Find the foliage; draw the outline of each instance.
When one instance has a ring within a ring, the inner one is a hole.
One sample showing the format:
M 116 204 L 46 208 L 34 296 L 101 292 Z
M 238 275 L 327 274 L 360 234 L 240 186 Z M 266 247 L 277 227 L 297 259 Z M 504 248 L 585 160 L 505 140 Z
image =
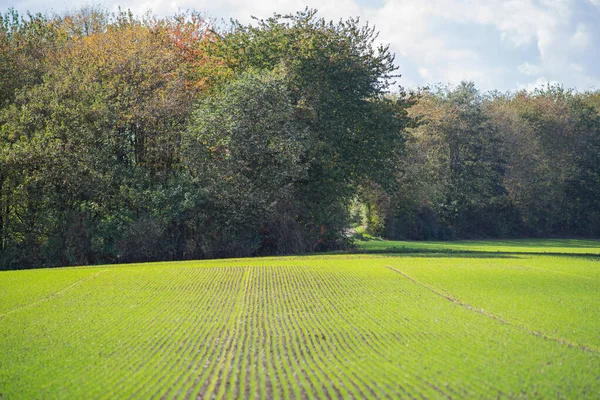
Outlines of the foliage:
M 23 40 L 31 36 L 44 42 L 41 54 L 34 53 L 44 61 L 40 80 L 29 79 L 14 89 L 12 101 L 0 111 L 1 170 L 0 177 L 1 205 L 2 263 L 16 267 L 77 264 L 137 259 L 123 252 L 126 232 L 137 232 L 130 224 L 137 224 L 137 218 L 158 218 L 151 224 L 163 224 L 160 214 L 165 209 L 151 210 L 149 198 L 170 194 L 186 182 L 183 178 L 176 183 L 171 178 L 178 170 L 181 135 L 193 102 L 198 92 L 197 86 L 190 86 L 189 65 L 176 43 L 171 22 L 140 21 L 126 12 L 113 16 L 94 9 L 84 9 L 81 13 L 52 19 L 36 16 L 29 21 L 19 20 L 12 14 L 15 21 L 9 31 L 14 39 L 14 51 L 21 51 Z M 56 33 L 49 39 L 38 34 L 38 22 L 47 31 Z M 140 259 L 173 257 L 158 253 L 154 245 L 155 252 Z M 201 21 L 190 22 L 198 31 L 202 26 Z M 175 188 L 162 189 L 174 182 Z
M 557 86 L 531 93 L 497 94 L 481 95 L 470 82 L 454 88 L 442 88 L 435 91 L 427 90 L 418 94 L 414 105 L 407 110 L 417 125 L 407 129 L 406 154 L 397 177 L 399 188 L 392 197 L 391 218 L 386 231 L 389 237 L 417 239 L 447 239 L 453 237 L 489 237 L 563 235 L 597 235 L 597 206 L 592 193 L 597 193 L 597 165 L 598 111 L 592 105 L 595 93 L 575 93 Z
M 294 119 L 294 111 L 284 79 L 273 73 L 254 74 L 244 72 L 239 78 L 222 86 L 216 94 L 212 94 L 201 101 L 192 116 L 189 130 L 184 140 L 185 155 L 188 169 L 197 187 L 212 203 L 211 224 L 218 233 L 213 239 L 218 242 L 211 246 L 223 254 L 246 255 L 262 251 L 269 247 L 279 252 L 294 252 L 307 250 L 297 236 L 302 227 L 283 213 L 294 212 L 295 205 L 292 201 L 295 182 L 305 177 L 307 168 L 302 159 L 306 152 L 306 142 L 307 130 Z
M 220 31 L 199 12 L 186 12 L 162 19 L 148 14 L 138 18 L 129 11 L 110 13 L 95 5 L 59 15 L 20 15 L 12 9 L 0 16 L 0 269 L 10 268 L 292 253 L 348 248 L 349 226 L 360 224 L 368 234 L 390 238 L 436 239 L 529 236 L 600 236 L 600 98 L 597 91 L 580 93 L 554 85 L 532 93 L 480 93 L 473 83 L 409 92 L 387 93 L 396 76 L 394 57 L 387 46 L 378 46 L 375 28 L 356 19 L 334 22 L 319 18 L 312 9 L 243 24 L 235 22 Z
M 295 113 L 295 120 L 307 129 L 305 152 L 303 162 L 306 166 L 306 176 L 294 184 L 296 205 L 302 207 L 295 218 L 315 237 L 320 248 L 336 245 L 348 223 L 348 206 L 362 181 L 389 182 L 390 172 L 394 170 L 401 150 L 402 135 L 397 103 L 383 96 L 394 74 L 393 56 L 387 47 L 374 47 L 377 34 L 373 28 L 354 19 L 333 23 L 316 17 L 316 11 L 307 9 L 294 15 L 276 15 L 268 19 L 256 21 L 256 25 L 235 24 L 232 32 L 224 38 L 220 48 L 221 56 L 235 73 L 243 71 L 276 71 L 284 78 Z

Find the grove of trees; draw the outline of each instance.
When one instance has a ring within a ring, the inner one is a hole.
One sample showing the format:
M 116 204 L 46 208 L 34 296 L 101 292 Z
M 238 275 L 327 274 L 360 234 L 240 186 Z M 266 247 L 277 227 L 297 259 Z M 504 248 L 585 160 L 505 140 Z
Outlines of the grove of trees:
M 407 112 L 414 125 L 405 131 L 406 151 L 397 175 L 398 189 L 389 196 L 388 222 L 383 233 L 390 237 L 414 239 L 443 239 L 476 237 L 555 236 L 579 236 L 596 237 L 600 235 L 600 92 L 579 93 L 556 86 L 538 90 L 533 93 L 521 92 L 505 94 L 495 93 L 482 94 L 469 82 L 455 88 L 421 92 Z
M 422 239 L 534 236 L 600 236 L 600 92 L 578 92 L 553 85 L 535 92 L 481 93 L 472 84 L 394 93 L 389 92 L 397 74 L 393 56 L 387 47 L 376 46 L 376 29 L 355 19 L 329 23 L 308 9 L 293 15 L 278 15 L 246 25 L 235 22 L 220 30 L 198 13 L 186 13 L 167 18 L 137 17 L 128 12 L 110 13 L 93 6 L 75 12 L 51 16 L 38 14 L 22 17 L 12 10 L 0 17 L 0 269 L 82 264 L 296 253 L 348 247 L 347 232 L 352 223 L 365 223 L 367 232 L 391 238 Z

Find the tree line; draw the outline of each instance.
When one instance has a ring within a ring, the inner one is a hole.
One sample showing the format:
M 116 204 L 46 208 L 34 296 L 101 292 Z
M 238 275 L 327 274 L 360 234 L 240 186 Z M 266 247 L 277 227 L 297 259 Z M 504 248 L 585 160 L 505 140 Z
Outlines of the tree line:
M 389 47 L 376 46 L 377 30 L 357 19 L 326 21 L 309 9 L 290 15 L 278 15 L 246 25 L 236 22 L 221 28 L 195 11 L 165 18 L 135 16 L 128 12 L 109 13 L 96 7 L 52 16 L 39 14 L 20 17 L 13 9 L 0 17 L 0 269 L 64 265 L 297 253 L 345 248 L 349 245 L 348 228 L 361 223 L 369 233 L 394 238 L 423 239 L 524 236 L 600 236 L 600 92 L 581 93 L 555 86 L 532 93 L 481 93 L 472 84 L 389 93 L 398 74 Z
M 445 88 L 421 92 L 407 112 L 414 125 L 405 131 L 405 151 L 397 175 L 398 189 L 391 194 L 377 193 L 375 203 L 386 220 L 377 233 L 396 238 L 423 239 L 526 237 L 598 237 L 600 233 L 600 91 L 580 93 L 553 85 L 530 93 L 523 91 L 505 94 L 494 92 L 483 94 L 470 83 L 464 83 L 454 88 Z

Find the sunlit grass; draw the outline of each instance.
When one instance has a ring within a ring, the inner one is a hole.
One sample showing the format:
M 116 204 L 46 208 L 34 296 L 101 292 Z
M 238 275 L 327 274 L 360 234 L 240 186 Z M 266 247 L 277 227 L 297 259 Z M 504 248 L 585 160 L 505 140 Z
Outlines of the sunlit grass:
M 465 248 L 492 252 L 516 248 L 514 254 L 471 253 L 336 255 L 219 260 L 0 272 L 0 398 L 324 398 L 438 397 L 471 398 L 521 397 L 526 398 L 591 398 L 600 391 L 600 257 L 517 254 L 525 248 L 561 249 L 560 253 L 596 248 L 593 241 L 557 242 L 555 248 L 535 240 L 535 245 L 470 242 Z
M 600 240 L 586 239 L 509 239 L 507 240 L 474 240 L 437 242 L 429 241 L 385 241 L 381 240 L 357 241 L 356 244 L 361 251 L 388 252 L 491 252 L 518 253 L 538 253 L 567 254 L 600 254 Z

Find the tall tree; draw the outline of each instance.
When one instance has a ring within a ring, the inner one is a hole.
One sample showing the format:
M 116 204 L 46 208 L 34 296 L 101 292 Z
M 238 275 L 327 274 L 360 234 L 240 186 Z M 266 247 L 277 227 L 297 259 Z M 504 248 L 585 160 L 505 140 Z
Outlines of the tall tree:
M 301 233 L 302 227 L 285 215 L 290 209 L 296 209 L 293 199 L 294 183 L 306 176 L 306 164 L 301 161 L 307 150 L 306 145 L 307 129 L 295 120 L 289 92 L 284 79 L 275 72 L 258 74 L 244 73 L 237 79 L 221 87 L 219 92 L 202 100 L 193 115 L 189 131 L 184 142 L 187 163 L 194 180 L 210 205 L 211 215 L 204 223 L 204 230 L 209 226 L 211 234 L 203 237 L 205 252 L 220 255 L 226 254 L 246 255 L 261 251 L 275 251 L 285 253 L 306 249 Z
M 303 160 L 308 166 L 306 177 L 296 183 L 296 203 L 303 205 L 296 218 L 311 231 L 316 242 L 329 246 L 341 237 L 341 233 L 347 224 L 347 208 L 361 181 L 366 179 L 375 180 L 387 176 L 386 172 L 395 167 L 401 138 L 400 126 L 392 102 L 383 97 L 394 75 L 393 57 L 388 48 L 374 45 L 377 35 L 373 27 L 361 24 L 355 19 L 333 23 L 316 17 L 316 11 L 307 9 L 294 15 L 276 15 L 268 19 L 256 21 L 255 25 L 235 25 L 232 33 L 225 37 L 220 48 L 221 57 L 234 73 L 250 70 L 280 71 L 285 77 L 297 120 L 308 128 L 308 150 Z
M 472 83 L 464 83 L 452 89 L 442 88 L 436 91 L 426 91 L 421 94 L 416 104 L 409 109 L 409 115 L 416 120 L 418 126 L 410 130 L 408 144 L 408 163 L 404 163 L 399 178 L 404 189 L 413 191 L 414 195 L 398 192 L 402 200 L 396 199 L 397 217 L 413 225 L 412 233 L 406 233 L 420 238 L 479 235 L 498 235 L 511 229 L 511 214 L 502 180 L 506 165 L 506 155 L 499 132 L 486 113 L 484 97 L 478 92 Z M 423 223 L 427 226 L 424 232 Z
M 191 73 L 190 63 L 197 65 L 202 62 L 183 51 L 177 33 L 195 31 L 199 42 L 209 39 L 201 36 L 208 30 L 202 21 L 137 20 L 131 14 L 101 15 L 94 11 L 53 19 L 47 22 L 58 39 L 44 47 L 42 80 L 28 82 L 22 90 L 16 90 L 12 103 L 1 113 L 4 173 L 3 196 L 2 218 L 4 242 L 10 241 L 13 249 L 22 246 L 31 249 L 18 251 L 24 256 L 31 254 L 30 260 L 13 261 L 24 265 L 30 263 L 70 264 L 95 262 L 107 255 L 109 261 L 128 258 L 122 254 L 126 248 L 115 243 L 127 235 L 129 224 L 145 216 L 163 212 L 151 209 L 152 199 L 165 190 L 157 188 L 148 196 L 148 187 L 168 184 L 180 161 L 179 148 L 183 131 L 194 100 L 202 87 Z

